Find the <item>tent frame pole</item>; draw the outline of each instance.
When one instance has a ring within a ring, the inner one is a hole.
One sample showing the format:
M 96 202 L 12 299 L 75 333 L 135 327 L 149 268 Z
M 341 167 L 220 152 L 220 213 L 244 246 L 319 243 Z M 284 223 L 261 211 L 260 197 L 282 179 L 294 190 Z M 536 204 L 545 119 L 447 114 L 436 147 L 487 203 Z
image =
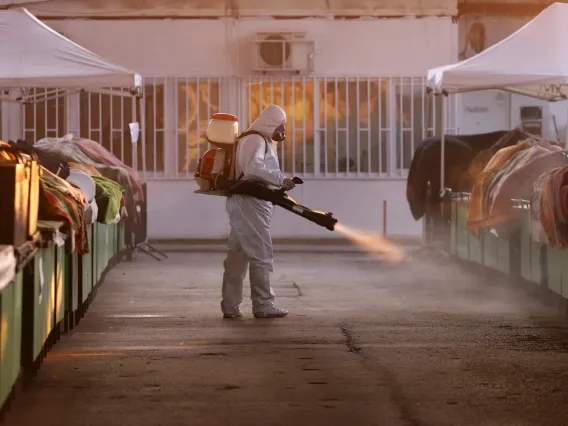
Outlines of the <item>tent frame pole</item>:
M 445 187 L 445 136 L 446 132 L 447 112 L 447 96 L 442 94 L 442 114 L 441 137 L 441 156 L 440 179 L 440 190 L 443 191 Z

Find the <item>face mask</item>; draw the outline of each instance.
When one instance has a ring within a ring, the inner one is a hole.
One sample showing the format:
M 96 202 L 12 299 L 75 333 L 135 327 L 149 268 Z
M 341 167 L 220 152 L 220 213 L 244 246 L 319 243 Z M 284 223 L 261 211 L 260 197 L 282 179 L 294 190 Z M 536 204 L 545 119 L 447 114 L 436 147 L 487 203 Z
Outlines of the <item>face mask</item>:
M 286 125 L 282 124 L 275 130 L 272 136 L 272 140 L 276 141 L 277 142 L 281 142 L 285 140 L 285 126 Z

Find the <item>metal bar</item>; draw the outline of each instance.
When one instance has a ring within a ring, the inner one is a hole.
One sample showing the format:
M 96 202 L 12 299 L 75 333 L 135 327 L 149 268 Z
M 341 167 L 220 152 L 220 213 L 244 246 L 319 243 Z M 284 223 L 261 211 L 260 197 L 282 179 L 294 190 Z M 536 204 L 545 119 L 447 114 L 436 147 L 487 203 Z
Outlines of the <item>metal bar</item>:
M 282 97 L 282 103 L 284 107 L 286 104 L 285 93 L 285 83 L 284 78 L 280 78 L 280 85 Z M 283 160 L 284 158 L 284 144 L 280 144 L 280 155 L 282 167 L 284 166 Z
M 252 122 L 252 88 L 251 77 L 249 77 L 248 80 L 247 90 L 248 94 L 247 93 L 248 99 L 248 109 L 247 128 Z
M 296 113 L 296 99 L 295 101 L 296 83 L 294 77 L 292 77 L 291 89 L 292 95 L 292 99 L 291 104 L 293 112 L 292 131 L 292 173 L 295 173 L 295 169 L 296 147 L 296 124 L 297 120 Z M 282 163 L 284 168 L 285 162 L 283 157 Z
M 307 82 L 304 76 L 302 85 L 303 91 L 302 95 L 303 97 L 302 107 L 303 109 L 302 113 L 303 121 L 303 162 L 302 160 L 303 168 L 303 174 L 305 175 L 307 172 L 306 164 L 307 162 L 307 157 L 306 136 L 307 138 L 306 129 L 306 108 L 307 104 L 306 99 L 306 86 Z M 294 157 L 294 164 L 296 164 L 296 160 Z
M 403 156 L 404 134 L 404 115 L 403 100 L 404 82 L 403 77 L 399 77 L 399 118 L 398 122 L 399 124 L 400 140 L 398 140 L 400 156 L 399 158 L 398 167 L 399 170 L 403 168 Z
M 121 146 L 120 151 L 121 159 L 124 163 L 125 160 L 124 143 L 125 128 L 124 105 L 124 97 L 120 98 L 121 109 L 120 113 L 121 115 L 120 122 L 122 129 L 120 133 L 121 137 L 120 136 Z M 142 128 L 141 131 L 142 133 Z
M 339 112 L 338 103 L 338 86 L 337 77 L 334 78 L 335 88 L 335 118 L 334 116 L 335 124 L 335 175 L 339 174 L 338 173 L 339 167 L 339 143 L 338 116 Z
M 110 149 L 111 153 L 114 153 L 114 116 L 113 109 L 114 99 L 110 89 L 109 90 L 109 95 L 108 93 L 110 106 L 109 105 L 110 115 L 109 123 L 110 127 L 110 136 L 109 134 L 110 142 Z M 121 157 L 121 161 L 123 161 L 122 159 Z
M 327 77 L 324 77 L 324 86 L 323 84 L 324 92 L 324 131 L 325 135 L 324 150 L 324 165 L 325 167 L 324 174 L 327 178 L 328 172 L 328 142 L 329 138 L 328 131 L 328 113 L 327 90 Z
M 185 162 L 186 176 L 189 176 L 189 170 L 191 162 L 190 159 L 190 140 L 189 117 L 189 105 L 190 107 L 189 98 L 189 81 L 187 77 L 185 79 L 185 126 L 184 124 L 185 130 Z
M 34 142 L 38 140 L 39 138 L 38 132 L 37 117 L 37 108 L 38 104 L 36 103 L 34 103 L 33 114 L 33 121 L 34 125 L 33 130 L 34 138 Z M 34 94 L 37 90 L 38 89 L 34 89 Z
M 137 147 L 140 140 L 140 137 L 138 141 L 136 144 L 132 143 L 132 139 L 131 141 L 132 149 L 132 167 L 134 170 L 138 170 L 138 152 Z M 131 122 L 136 122 L 137 111 L 136 110 L 136 103 L 137 99 L 136 98 L 132 98 L 131 103 Z
M 101 90 L 93 89 L 76 89 L 76 92 L 82 92 L 90 94 L 95 94 L 97 93 L 102 94 L 106 94 L 110 92 L 111 92 L 113 96 L 118 96 L 126 98 L 138 97 L 127 91 L 114 89 L 110 88 L 112 89 L 99 89 Z
M 99 118 L 98 129 L 99 141 L 98 141 L 100 145 L 103 145 L 102 128 L 102 94 L 100 93 L 98 93 L 99 101 L 99 115 L 98 120 Z
M 350 174 L 350 148 L 351 148 L 350 131 L 349 133 L 350 125 L 351 111 L 349 99 L 350 101 L 350 82 L 348 76 L 345 79 L 345 94 L 346 100 L 345 105 L 345 126 L 344 130 L 345 138 L 345 154 L 346 158 L 345 163 L 345 172 L 347 176 Z
M 424 79 L 422 80 L 421 89 L 421 103 L 422 125 L 422 129 L 421 137 L 423 141 L 426 137 L 426 132 L 429 123 L 426 122 L 425 109 L 426 111 L 425 105 L 426 107 L 426 87 Z
M 196 120 L 196 136 L 197 158 L 198 158 L 202 155 L 201 148 L 201 144 L 199 139 L 200 131 L 200 120 L 201 110 L 200 106 L 201 100 L 201 82 L 199 77 L 197 77 L 196 82 L 196 91 L 195 89 L 196 97 L 196 112 L 195 116 Z
M 367 171 L 369 176 L 372 172 L 371 165 L 371 152 L 372 154 L 371 145 L 371 137 L 372 133 L 371 116 L 371 98 L 372 100 L 371 93 L 371 83 L 370 79 L 367 79 L 367 121 L 368 125 L 367 140 Z M 380 128 L 379 133 L 380 135 Z
M 180 90 L 178 77 L 175 77 L 173 82 L 174 84 L 175 95 L 173 100 L 174 106 L 174 114 L 175 136 L 175 143 L 172 145 L 176 148 L 174 150 L 175 164 L 175 175 L 178 176 L 179 174 L 179 164 L 180 166 L 179 157 L 179 136 L 180 130 L 179 107 L 179 94 Z M 168 169 L 163 171 L 168 175 Z M 186 169 L 187 172 L 187 166 Z
M 378 120 L 379 136 L 378 153 L 379 159 L 378 169 L 379 173 L 387 172 L 382 170 L 382 159 L 383 137 L 382 111 L 383 96 L 382 85 L 382 78 L 379 78 L 378 81 Z
M 444 181 L 445 173 L 445 130 L 446 104 L 446 97 L 444 94 L 442 97 L 442 123 L 441 146 L 441 167 L 440 171 L 441 175 L 441 181 L 440 190 L 444 190 L 445 180 Z
M 141 147 L 142 161 L 142 171 L 146 176 L 147 170 L 147 162 L 146 149 L 147 139 L 146 126 L 147 122 L 146 93 L 146 85 L 145 78 L 142 87 L 142 92 L 144 96 L 139 100 L 139 110 L 135 119 L 138 120 L 138 114 L 140 118 L 140 132 L 139 143 Z
M 22 134 L 25 139 L 26 137 L 26 132 L 27 130 L 26 125 L 27 105 L 23 104 L 20 105 L 20 110 L 23 116 L 23 118 L 21 122 L 22 127 L 21 128 Z M 35 139 L 34 142 L 35 144 Z
M 436 96 L 432 95 L 430 95 L 430 99 L 432 99 L 432 135 L 435 135 L 437 131 L 437 128 L 436 124 L 438 120 L 437 121 L 436 112 Z M 444 96 L 443 94 L 442 97 Z
M 59 102 L 59 98 L 56 98 L 55 101 L 55 137 L 59 137 L 60 136 L 59 129 L 59 109 L 60 107 Z
M 38 88 L 33 88 L 33 95 L 26 95 L 22 96 L 20 102 L 31 103 L 35 101 L 39 102 L 43 102 L 47 98 L 52 98 L 64 96 L 64 94 L 59 93 L 58 89 L 53 89 L 49 90 L 46 88 L 40 88 L 44 90 L 40 92 L 37 91 Z
M 44 127 L 44 137 L 48 137 L 48 119 L 47 121 L 48 113 L 48 101 L 46 98 L 44 101 L 44 117 L 43 121 Z M 44 88 L 44 91 L 48 89 L 46 88 Z
M 92 109 L 91 105 L 92 101 L 90 93 L 87 97 L 87 106 L 88 120 L 87 137 L 88 139 L 92 139 L 91 135 L 92 119 Z
M 141 143 L 142 149 L 142 171 L 145 177 L 147 170 L 145 150 L 147 133 L 146 132 L 146 104 L 145 100 L 148 99 L 145 97 L 140 100 L 139 110 L 140 109 L 139 113 L 140 117 L 140 132 L 139 143 Z M 145 91 L 145 84 L 143 89 Z
M 207 85 L 207 105 L 208 109 L 207 113 L 208 115 L 208 119 L 211 115 L 211 83 L 210 78 L 208 78 Z M 199 133 L 200 140 L 201 142 L 201 133 Z M 201 117 L 199 117 L 199 122 L 201 122 Z
M 361 169 L 360 158 L 360 151 L 361 153 L 360 144 L 360 134 L 361 130 L 360 123 L 360 86 L 359 88 L 360 80 L 358 76 L 356 79 L 356 99 L 357 105 L 356 109 L 357 117 L 357 139 L 356 137 L 357 143 L 357 176 L 360 176 Z
M 153 81 L 153 95 L 152 99 L 153 115 L 153 139 L 152 143 L 153 147 L 153 171 L 154 177 L 156 177 L 157 161 L 157 148 L 156 144 L 157 140 L 157 110 L 156 106 L 157 102 L 156 79 L 154 76 Z M 165 91 L 165 86 L 164 89 Z
M 314 176 L 319 176 L 321 172 L 320 168 L 321 144 L 321 138 L 320 107 L 320 86 L 316 78 L 312 76 L 312 85 L 313 107 L 313 127 L 313 170 Z
M 411 153 L 415 152 L 414 151 L 414 118 L 414 108 L 415 102 L 414 104 L 415 99 L 414 88 L 414 78 L 412 78 L 410 87 L 411 93 L 411 99 L 410 106 L 411 104 L 410 117 L 411 141 L 410 146 Z M 409 163 L 408 166 L 404 164 L 405 168 L 405 169 L 410 167 Z

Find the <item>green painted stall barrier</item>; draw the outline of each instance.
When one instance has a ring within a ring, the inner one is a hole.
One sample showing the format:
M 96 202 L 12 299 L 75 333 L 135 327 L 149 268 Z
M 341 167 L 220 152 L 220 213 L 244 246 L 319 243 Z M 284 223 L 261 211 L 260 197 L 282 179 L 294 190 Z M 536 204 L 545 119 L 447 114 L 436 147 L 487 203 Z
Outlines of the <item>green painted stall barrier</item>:
M 4 254 L 3 259 L 5 264 L 0 265 L 1 270 L 0 275 L 3 279 L 2 288 L 0 291 L 0 311 L 1 317 L 0 340 L 0 406 L 4 404 L 9 396 L 20 373 L 21 359 L 22 311 L 22 283 L 23 281 L 21 272 L 16 273 L 16 268 L 13 248 L 10 246 L 3 246 Z
M 508 274 L 511 274 L 510 259 L 510 245 L 507 239 L 497 236 L 490 231 L 486 231 L 483 236 L 483 264 L 489 268 Z
M 562 250 L 558 250 L 561 257 L 561 268 L 562 266 L 561 273 L 562 279 L 561 294 L 564 298 L 568 299 L 568 252 L 567 248 Z
M 101 278 L 103 273 L 109 264 L 115 253 L 116 238 L 117 238 L 116 234 L 117 224 L 106 224 L 96 223 L 96 271 L 97 283 Z
M 456 239 L 457 251 L 457 257 L 464 260 L 469 260 L 469 234 L 466 228 L 467 210 L 467 204 L 462 202 L 458 202 L 456 208 L 457 235 Z
M 498 241 L 497 237 L 489 233 L 485 233 L 483 240 L 483 252 L 484 254 L 483 265 L 491 269 L 496 270 L 498 269 Z
M 68 265 L 68 256 L 65 250 L 65 246 L 58 246 L 55 250 L 56 253 L 54 270 L 55 272 L 55 320 L 54 324 L 58 324 L 63 322 L 65 318 L 65 305 L 66 297 L 71 289 L 66 288 L 66 284 L 69 284 L 69 279 L 66 277 Z
M 457 241 L 458 232 L 457 225 L 457 201 L 452 199 L 451 206 L 451 212 L 450 235 L 450 254 L 456 256 L 458 248 Z
M 541 259 L 541 253 L 543 249 L 543 245 L 539 243 L 534 242 L 530 230 L 530 210 L 527 208 L 521 210 L 520 219 L 520 251 L 521 261 L 520 270 L 521 276 L 524 280 L 541 285 L 543 281 Z
M 549 289 L 565 298 L 568 298 L 568 249 L 558 249 L 547 246 L 546 249 L 546 255 L 547 281 Z
M 473 234 L 468 231 L 466 226 L 468 211 L 468 199 L 461 199 L 452 204 L 452 233 L 451 237 L 454 248 L 452 249 L 454 254 L 460 259 L 482 264 L 483 252 L 482 239 L 480 236 Z
M 547 274 L 548 288 L 557 294 L 562 295 L 562 280 L 563 264 L 566 260 L 566 256 L 563 250 L 556 249 L 551 247 L 547 247 Z
M 41 244 L 31 263 L 26 267 L 24 277 L 23 310 L 26 314 L 23 319 L 23 336 L 25 340 L 22 345 L 23 351 L 22 355 L 24 363 L 33 363 L 39 356 L 50 334 L 56 325 L 58 293 L 65 294 L 63 287 L 63 275 L 56 272 L 61 269 L 57 262 L 57 253 L 58 249 L 55 243 L 56 232 L 63 226 L 62 222 L 39 221 L 38 226 L 41 233 Z
M 118 248 L 117 252 L 121 252 L 125 250 L 126 248 L 126 225 L 124 220 L 122 220 L 119 224 Z
M 81 283 L 79 272 L 79 256 L 77 252 L 72 253 L 67 255 L 66 261 L 65 276 L 64 278 L 65 282 L 64 286 L 66 291 L 65 302 L 65 310 L 67 314 L 70 314 L 76 312 L 81 302 L 80 297 L 79 287 Z
M 96 278 L 95 282 L 98 283 L 101 279 L 104 268 L 105 258 L 105 247 L 106 243 L 105 232 L 105 225 L 100 223 L 95 223 L 96 235 L 95 237 L 96 241 L 96 256 L 95 260 L 96 266 Z
M 80 256 L 80 261 L 81 275 L 80 273 L 81 281 L 81 298 L 80 302 L 83 303 L 87 300 L 94 286 L 94 270 L 93 265 L 96 249 L 96 242 L 94 238 L 94 225 L 90 225 L 87 229 L 88 240 L 89 244 L 89 253 Z
M 483 237 L 480 235 L 469 233 L 468 239 L 469 243 L 469 260 L 478 264 L 483 264 Z

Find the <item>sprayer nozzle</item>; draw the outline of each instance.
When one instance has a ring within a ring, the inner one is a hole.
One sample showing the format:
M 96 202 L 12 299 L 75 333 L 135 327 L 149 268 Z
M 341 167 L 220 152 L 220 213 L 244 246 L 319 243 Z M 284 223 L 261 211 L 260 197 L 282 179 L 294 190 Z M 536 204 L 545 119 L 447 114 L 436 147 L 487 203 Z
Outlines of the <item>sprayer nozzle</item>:
M 331 231 L 334 231 L 335 229 L 336 223 L 337 225 L 338 220 L 334 218 L 331 215 L 327 216 L 331 219 L 330 221 L 325 228 Z
M 300 214 L 307 219 L 333 232 L 338 221 L 337 219 L 333 217 L 330 213 L 326 213 L 318 212 L 310 210 L 306 210 L 298 214 Z

